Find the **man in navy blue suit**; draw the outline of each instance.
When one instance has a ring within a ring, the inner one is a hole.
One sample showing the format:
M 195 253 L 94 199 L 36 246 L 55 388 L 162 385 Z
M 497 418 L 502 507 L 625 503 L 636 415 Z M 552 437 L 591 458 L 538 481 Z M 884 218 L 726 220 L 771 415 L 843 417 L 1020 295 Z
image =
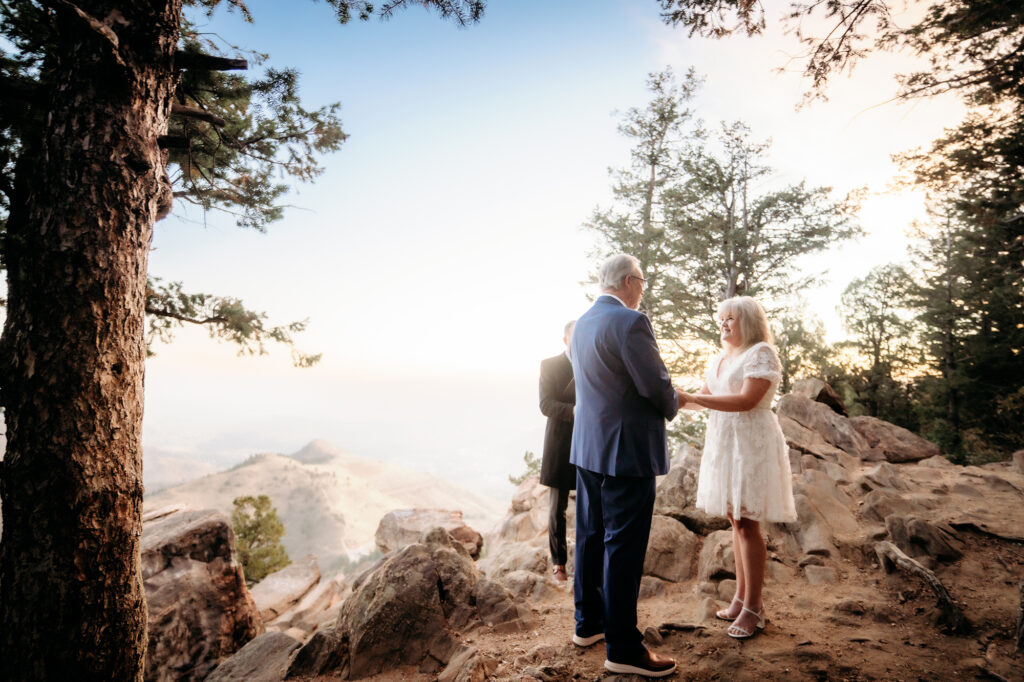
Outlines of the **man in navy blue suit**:
M 606 669 L 617 673 L 661 677 L 673 673 L 676 662 L 649 651 L 637 626 L 637 600 L 651 524 L 655 493 L 655 476 L 669 472 L 665 422 L 676 415 L 681 401 L 660 355 L 649 318 L 637 311 L 645 282 L 636 257 L 620 253 L 603 262 L 599 275 L 602 294 L 576 324 L 570 353 L 576 384 L 576 408 L 570 460 L 577 468 L 577 506 L 574 599 L 576 625 L 573 643 L 587 647 L 603 639 L 606 643 Z

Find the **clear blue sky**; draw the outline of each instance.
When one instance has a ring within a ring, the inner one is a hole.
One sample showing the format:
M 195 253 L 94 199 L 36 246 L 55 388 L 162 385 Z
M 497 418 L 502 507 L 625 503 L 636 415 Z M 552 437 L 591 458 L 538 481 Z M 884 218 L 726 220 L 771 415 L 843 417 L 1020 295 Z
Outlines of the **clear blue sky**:
M 396 460 L 499 495 L 509 489 L 504 476 L 520 469 L 523 451 L 540 449 L 544 421 L 537 409 L 536 376 L 539 360 L 560 351 L 561 324 L 585 311 L 591 237 L 580 227 L 596 206 L 610 203 L 607 168 L 628 162 L 628 144 L 616 134 L 617 112 L 646 103 L 645 74 L 671 65 L 680 73 L 692 65 L 708 79 L 695 104 L 708 125 L 743 118 L 760 138 L 771 138 L 778 181 L 833 185 L 839 193 L 866 184 L 874 193 L 861 215 L 868 237 L 807 264 L 816 270 L 831 270 L 831 283 L 809 297 L 834 337 L 840 334 L 833 310 L 840 290 L 875 264 L 902 257 L 904 229 L 921 214 L 920 197 L 893 194 L 891 153 L 926 143 L 959 118 L 955 102 L 879 106 L 895 89 L 891 73 L 909 66 L 905 58 L 875 58 L 831 88 L 831 102 L 794 111 L 806 83 L 796 73 L 774 73 L 798 47 L 776 30 L 756 39 L 696 40 L 660 24 L 655 0 L 490 1 L 482 23 L 462 30 L 416 7 L 389 20 L 338 25 L 326 3 L 250 1 L 254 25 L 221 10 L 205 29 L 235 44 L 269 53 L 271 66 L 299 68 L 306 105 L 341 101 L 343 126 L 350 137 L 339 152 L 323 160 L 326 171 L 314 184 L 297 186 L 285 217 L 264 235 L 237 229 L 228 218 L 181 207 L 157 227 L 150 273 L 201 291 L 237 295 L 278 322 L 309 317 L 312 323 L 299 345 L 324 354 L 323 364 L 311 370 L 291 370 L 284 350 L 266 358 L 242 361 L 198 332 L 184 334 L 148 364 L 144 442 L 147 452 L 221 466 L 257 451 L 294 451 L 313 438 L 324 438 L 361 455 Z

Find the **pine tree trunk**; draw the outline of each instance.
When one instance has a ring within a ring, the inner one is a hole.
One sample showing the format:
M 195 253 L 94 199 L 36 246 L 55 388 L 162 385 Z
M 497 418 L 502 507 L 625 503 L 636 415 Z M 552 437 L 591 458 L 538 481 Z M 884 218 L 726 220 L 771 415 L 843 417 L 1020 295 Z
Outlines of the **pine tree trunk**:
M 178 37 L 181 0 L 126 2 L 78 1 L 49 3 L 59 40 L 43 65 L 48 126 L 27 140 L 17 167 L 14 198 L 7 227 L 8 312 L 0 344 L 0 378 L 8 441 L 0 477 L 4 534 L 0 543 L 0 678 L 7 680 L 141 680 L 146 642 L 146 614 L 139 559 L 142 497 L 141 431 L 143 404 L 145 283 L 152 227 L 166 198 L 163 158 L 156 139 L 164 132 L 174 84 L 173 57 Z

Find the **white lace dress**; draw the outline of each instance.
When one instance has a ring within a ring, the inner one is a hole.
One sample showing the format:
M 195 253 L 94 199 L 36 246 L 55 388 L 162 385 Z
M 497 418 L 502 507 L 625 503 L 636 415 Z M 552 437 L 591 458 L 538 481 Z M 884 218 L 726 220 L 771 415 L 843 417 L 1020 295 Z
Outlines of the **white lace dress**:
M 749 518 L 757 521 L 778 522 L 792 521 L 796 518 L 787 445 L 776 416 L 769 408 L 781 377 L 781 365 L 773 346 L 762 342 L 729 359 L 722 354 L 710 364 L 705 380 L 711 395 L 739 394 L 745 378 L 768 379 L 773 383 L 756 407 L 744 412 L 729 412 L 710 410 L 699 474 L 696 507 L 714 515 Z

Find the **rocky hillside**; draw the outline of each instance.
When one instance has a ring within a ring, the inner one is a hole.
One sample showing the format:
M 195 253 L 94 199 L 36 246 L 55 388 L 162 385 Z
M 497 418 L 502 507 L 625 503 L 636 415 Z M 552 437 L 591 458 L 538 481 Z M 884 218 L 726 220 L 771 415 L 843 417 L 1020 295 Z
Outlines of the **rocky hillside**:
M 688 446 L 674 454 L 672 470 L 659 483 L 639 605 L 640 624 L 651 647 L 679 661 L 677 679 L 710 680 L 1024 680 L 1024 452 L 1005 463 L 963 467 L 950 464 L 932 445 L 895 426 L 873 419 L 848 419 L 825 385 L 809 381 L 781 400 L 777 410 L 791 448 L 798 521 L 765 526 L 769 553 L 765 599 L 769 625 L 748 642 L 730 639 L 713 613 L 727 604 L 735 588 L 732 540 L 722 521 L 693 509 L 700 450 Z M 279 609 L 258 608 L 274 619 L 264 635 L 238 637 L 207 679 L 252 681 L 365 679 L 380 680 L 565 680 L 606 678 L 603 645 L 580 649 L 569 642 L 574 629 L 571 586 L 551 579 L 546 547 L 547 490 L 531 478 L 518 488 L 505 518 L 484 545 L 480 561 L 474 561 L 475 544 L 439 527 L 421 534 L 396 532 L 384 523 L 378 540 L 389 552 L 345 587 L 313 587 L 318 572 L 306 568 L 303 580 L 281 576 L 313 596 L 293 596 Z
M 505 504 L 480 496 L 436 477 L 346 453 L 328 443 L 317 440 L 291 455 L 265 454 L 254 456 L 238 467 L 175 486 L 145 497 L 146 512 L 165 507 L 211 508 L 230 514 L 233 500 L 238 496 L 266 494 L 272 499 L 287 530 L 283 542 L 292 559 L 308 554 L 316 555 L 325 572 L 330 572 L 342 558 L 357 552 L 368 552 L 374 548 L 374 534 L 382 517 L 392 510 L 417 507 L 461 510 L 466 523 L 478 529 L 489 529 L 502 514 Z

